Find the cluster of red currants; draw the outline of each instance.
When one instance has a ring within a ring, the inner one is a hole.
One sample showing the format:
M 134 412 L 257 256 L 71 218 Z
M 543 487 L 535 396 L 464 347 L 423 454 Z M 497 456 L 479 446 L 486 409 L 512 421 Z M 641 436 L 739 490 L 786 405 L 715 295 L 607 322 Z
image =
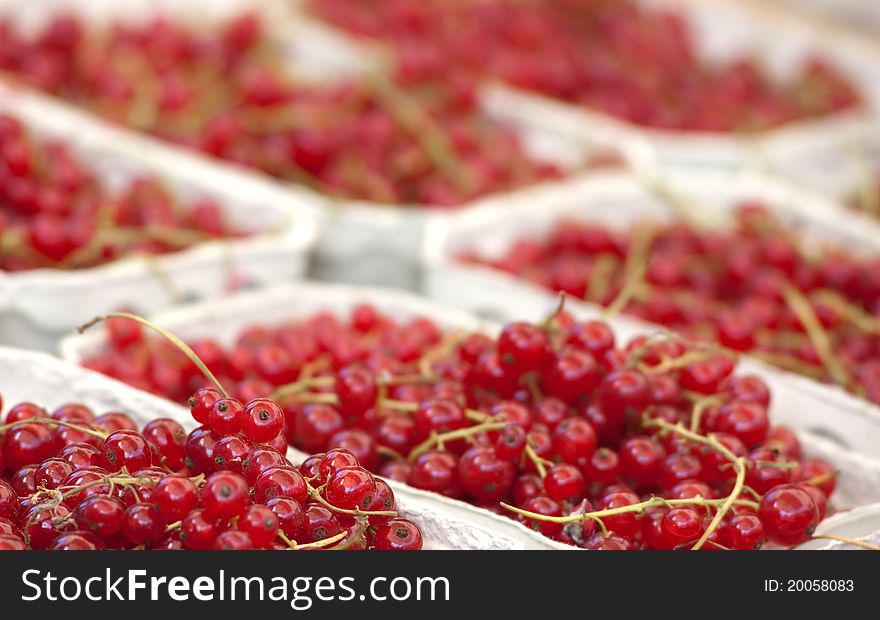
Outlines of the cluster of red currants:
M 83 165 L 80 159 L 63 143 L 41 140 L 30 134 L 16 118 L 0 115 L 0 270 L 19 271 L 45 267 L 71 269 L 90 267 L 135 254 L 158 254 L 178 250 L 204 241 L 233 235 L 218 205 L 205 198 L 184 206 L 155 179 L 145 178 L 130 183 L 120 191 L 111 190 Z
M 397 517 L 394 493 L 385 481 L 368 473 L 348 450 L 333 450 L 311 457 L 296 469 L 285 459 L 286 442 L 274 442 L 283 424 L 283 412 L 274 402 L 261 398 L 245 405 L 208 388 L 192 396 L 192 411 L 197 420 L 208 423 L 188 433 L 173 419 L 154 419 L 139 432 L 131 418 L 121 412 L 96 416 L 82 404 L 64 404 L 51 414 L 29 402 L 12 406 L 0 428 L 0 549 L 42 549 L 65 550 L 118 549 L 421 549 L 422 532 L 414 522 Z
M 563 221 L 544 239 L 521 239 L 499 258 L 467 256 L 463 259 L 484 263 L 577 298 L 605 305 L 617 304 L 631 315 L 672 328 L 690 338 L 718 343 L 733 350 L 750 353 L 770 363 L 821 380 L 832 381 L 874 402 L 880 402 L 880 281 L 877 257 L 861 256 L 840 249 L 824 248 L 818 253 L 759 204 L 740 207 L 732 226 L 708 232 L 685 222 L 646 227 L 636 232 L 618 232 L 599 224 Z M 619 298 L 624 287 L 630 295 Z
M 758 377 L 734 375 L 735 359 L 726 351 L 693 345 L 668 337 L 638 339 L 620 348 L 610 327 L 601 321 L 577 322 L 561 310 L 542 324 L 511 323 L 495 339 L 481 333 L 444 333 L 424 317 L 400 323 L 364 304 L 355 308 L 347 322 L 325 313 L 273 327 L 252 326 L 228 349 L 205 339 L 192 344 L 211 371 L 240 380 L 237 390 L 267 394 L 282 406 L 289 442 L 311 453 L 339 448 L 351 451 L 365 467 L 383 476 L 518 518 L 551 538 L 587 548 L 757 548 L 767 541 L 788 545 L 806 540 L 825 513 L 827 498 L 835 487 L 835 474 L 826 462 L 803 458 L 798 440 L 788 428 L 771 426 L 768 416 L 771 392 Z M 110 346 L 87 365 L 174 398 L 195 375 L 191 359 L 175 355 L 128 323 L 111 319 Z M 227 414 L 214 408 L 194 409 L 197 420 L 223 433 Z M 160 385 L 152 379 L 159 368 L 174 368 L 157 374 L 176 378 Z
M 285 56 L 254 15 L 244 15 L 215 30 L 200 33 L 165 19 L 132 25 L 118 24 L 105 32 L 87 27 L 75 17 L 59 16 L 34 36 L 20 35 L 10 23 L 0 23 L 0 69 L 16 74 L 26 83 L 83 106 L 110 119 L 202 152 L 334 195 L 383 203 L 452 206 L 489 192 L 509 189 L 559 176 L 558 168 L 528 158 L 513 133 L 491 122 L 477 107 L 474 82 L 468 79 L 437 80 L 406 90 L 383 75 L 322 85 L 293 77 L 281 61 Z
M 862 98 L 849 79 L 823 59 L 807 59 L 799 73 L 785 83 L 772 78 L 756 58 L 746 55 L 723 64 L 704 60 L 684 15 L 631 0 L 552 0 L 540 2 L 509 0 L 450 2 L 446 0 L 390 0 L 380 3 L 364 3 L 353 0 L 321 0 L 308 3 L 314 13 L 346 31 L 390 44 L 396 53 L 400 79 L 410 82 L 462 74 L 474 79 L 499 78 L 516 86 L 589 107 L 634 123 L 660 129 L 743 132 L 760 130 L 805 118 L 829 114 L 859 105 Z

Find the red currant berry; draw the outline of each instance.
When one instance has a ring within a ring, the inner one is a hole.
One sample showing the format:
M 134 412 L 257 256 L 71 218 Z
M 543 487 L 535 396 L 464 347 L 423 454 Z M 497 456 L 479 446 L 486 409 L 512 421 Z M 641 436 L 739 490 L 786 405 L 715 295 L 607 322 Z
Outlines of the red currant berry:
M 177 475 L 169 475 L 161 479 L 156 485 L 151 499 L 158 506 L 169 523 L 179 521 L 198 505 L 199 492 L 194 482 L 189 478 Z
M 167 523 L 165 518 L 159 507 L 151 503 L 138 503 L 126 508 L 122 523 L 122 533 L 128 541 L 136 545 L 149 545 L 160 540 L 164 536 Z
M 246 479 L 239 474 L 228 471 L 220 471 L 209 476 L 200 493 L 202 506 L 206 517 L 219 521 L 225 521 L 241 515 L 249 503 L 249 489 Z
M 423 546 L 423 539 L 421 530 L 418 525 L 409 520 L 401 518 L 393 518 L 378 527 L 375 535 L 373 544 L 375 549 L 400 551 L 409 550 L 421 550 Z
M 308 497 L 308 491 L 306 483 L 302 475 L 295 468 L 288 466 L 274 466 L 263 471 L 257 478 L 253 486 L 254 500 L 258 503 L 265 503 L 272 498 L 285 497 L 304 503 Z
M 91 532 L 103 538 L 111 536 L 119 532 L 122 528 L 125 509 L 121 502 L 115 498 L 98 495 L 94 495 L 83 500 L 74 510 L 73 517 L 78 527 L 83 530 Z
M 148 443 L 142 434 L 131 430 L 121 430 L 112 433 L 105 439 L 100 448 L 101 456 L 101 465 L 111 473 L 126 468 L 130 473 L 152 466 L 152 453 Z

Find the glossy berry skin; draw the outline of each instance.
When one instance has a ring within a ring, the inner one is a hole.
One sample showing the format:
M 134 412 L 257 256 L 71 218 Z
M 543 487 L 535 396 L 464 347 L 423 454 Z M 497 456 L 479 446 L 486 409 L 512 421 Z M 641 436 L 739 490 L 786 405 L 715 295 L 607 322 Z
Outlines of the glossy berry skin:
M 475 498 L 484 502 L 492 502 L 500 500 L 509 492 L 515 477 L 515 467 L 510 461 L 499 459 L 493 447 L 473 447 L 466 451 L 459 461 L 458 469 L 459 479 L 464 489 Z
M 639 371 L 628 369 L 623 369 L 612 372 L 605 377 L 599 387 L 599 404 L 603 410 L 610 415 L 623 417 L 629 414 L 640 414 L 645 408 L 649 402 L 650 396 L 650 384 L 647 378 Z
M 185 457 L 184 462 L 190 475 L 209 474 L 215 471 L 216 466 L 213 460 L 213 450 L 220 437 L 207 426 L 202 426 L 192 431 L 187 438 L 184 448 Z
M 373 499 L 373 503 L 368 510 L 372 512 L 381 511 L 396 511 L 397 507 L 393 491 L 386 481 L 380 478 L 374 478 L 374 482 L 376 487 L 376 493 Z M 369 519 L 370 525 L 376 525 L 387 522 L 390 517 L 379 515 L 371 515 Z
M 251 440 L 243 435 L 228 435 L 219 440 L 215 445 L 213 449 L 212 455 L 215 467 L 217 471 L 226 470 L 232 471 L 239 474 L 243 474 L 243 463 L 253 451 L 254 445 Z
M 523 322 L 509 323 L 504 327 L 498 339 L 498 355 L 502 366 L 509 369 L 519 376 L 527 372 L 540 370 L 546 365 L 550 358 L 550 346 L 548 334 L 538 326 Z
M 303 477 L 297 470 L 289 466 L 275 466 L 266 470 L 258 476 L 253 485 L 254 500 L 260 504 L 277 497 L 286 497 L 302 503 L 306 501 L 308 494 L 307 486 Z
M 796 484 L 785 484 L 773 488 L 764 495 L 760 503 L 758 515 L 764 527 L 767 536 L 770 540 L 785 545 L 795 545 L 808 539 L 818 523 L 818 509 L 811 495 Z
M 190 410 L 193 417 L 196 421 L 203 425 L 208 425 L 211 412 L 215 403 L 222 398 L 222 394 L 214 388 L 208 387 L 204 387 L 195 391 L 189 399 Z
M 239 519 L 237 525 L 238 529 L 247 534 L 255 547 L 263 548 L 268 546 L 275 538 L 280 528 L 280 522 L 278 516 L 267 505 L 257 504 L 248 507 Z
M 242 433 L 252 441 L 256 443 L 264 443 L 272 440 L 282 431 L 284 424 L 284 414 L 281 408 L 271 400 L 263 398 L 259 398 L 248 402 L 241 416 L 240 428 Z
M 243 474 L 250 485 L 253 486 L 260 474 L 272 467 L 284 465 L 288 465 L 285 458 L 279 451 L 267 446 L 255 446 L 249 455 L 242 460 L 242 466 Z
M 690 543 L 695 543 L 704 531 L 702 517 L 696 509 L 685 507 L 677 507 L 669 510 L 663 517 L 660 524 L 660 531 L 667 548 L 672 549 L 681 548 Z
M 125 510 L 123 504 L 117 499 L 105 496 L 95 495 L 84 499 L 76 508 L 73 513 L 73 518 L 80 529 L 91 532 L 103 538 L 111 536 L 117 533 L 122 529 Z
M 212 549 L 219 551 L 224 551 L 249 550 L 254 548 L 254 544 L 247 532 L 235 530 L 228 530 L 219 534 L 215 539 L 212 545 Z
M 588 550 L 617 551 L 625 551 L 631 548 L 630 543 L 623 537 L 612 534 L 606 537 L 599 532 L 584 542 L 584 548 Z
M 760 518 L 754 514 L 739 514 L 731 517 L 723 527 L 721 538 L 724 545 L 731 549 L 744 550 L 759 550 L 765 541 L 764 527 Z
M 538 495 L 525 501 L 521 506 L 525 510 L 546 516 L 562 517 L 562 510 L 558 502 L 544 495 Z M 554 537 L 561 533 L 563 529 L 563 524 L 531 518 L 523 517 L 522 520 L 528 527 L 549 537 Z
M 544 392 L 568 403 L 573 403 L 580 397 L 590 394 L 599 384 L 601 380 L 601 370 L 593 356 L 586 352 L 575 348 L 570 348 L 559 352 L 543 379 Z
M 139 432 L 128 430 L 120 430 L 111 434 L 105 439 L 100 448 L 101 458 L 101 466 L 111 472 L 118 471 L 125 467 L 130 473 L 152 466 L 152 452 L 146 439 Z
M 544 485 L 545 491 L 548 497 L 556 501 L 573 500 L 581 498 L 585 491 L 585 484 L 583 476 L 581 472 L 575 465 L 565 463 L 555 465 L 547 470 L 544 480 Z
M 175 471 L 182 469 L 184 464 L 184 453 L 187 435 L 183 427 L 176 420 L 165 418 L 150 420 L 144 427 L 143 436 L 157 449 L 160 459 L 160 463 L 164 463 L 167 467 Z
M 7 430 L 2 438 L 4 443 L 3 450 L 6 467 L 11 470 L 16 470 L 28 464 L 39 463 L 51 456 L 54 451 L 54 441 L 52 432 L 47 426 L 39 424 L 22 424 Z
M 552 434 L 553 452 L 564 461 L 570 463 L 575 463 L 589 458 L 595 449 L 597 442 L 596 434 L 589 422 L 583 418 L 573 417 L 563 421 L 554 429 Z
M 75 443 L 64 447 L 58 454 L 58 458 L 66 461 L 72 465 L 74 469 L 90 465 L 99 465 L 100 459 L 100 453 L 97 447 L 91 444 L 79 443 Z
M 73 523 L 69 520 L 70 512 L 64 505 L 53 507 L 38 506 L 32 508 L 19 520 L 23 530 L 27 535 L 31 548 L 38 550 L 47 549 L 58 536 L 66 531 L 74 530 Z
M 276 497 L 267 501 L 265 505 L 271 510 L 278 520 L 280 529 L 289 539 L 298 539 L 299 534 L 304 524 L 305 514 L 302 504 L 290 498 Z
M 347 467 L 355 467 L 360 465 L 355 454 L 349 450 L 338 448 L 332 448 L 325 453 L 319 461 L 318 470 L 318 476 L 317 480 L 320 482 L 327 482 L 340 469 Z
M 249 503 L 249 489 L 246 479 L 239 474 L 228 471 L 221 471 L 210 475 L 200 491 L 202 505 L 206 517 L 219 521 L 225 521 L 241 515 Z
M 428 490 L 444 495 L 455 497 L 460 494 L 460 486 L 458 482 L 458 460 L 451 452 L 431 450 L 418 456 L 412 464 L 406 481 L 411 485 L 417 488 Z
M 723 404 L 719 409 L 715 424 L 715 430 L 728 433 L 740 439 L 746 446 L 751 448 L 760 444 L 766 439 L 769 427 L 769 423 L 766 409 L 763 405 L 756 403 L 734 402 Z
M 198 505 L 199 497 L 199 492 L 194 482 L 189 478 L 183 476 L 171 475 L 161 479 L 156 485 L 151 498 L 162 512 L 169 524 L 180 520 Z
M 626 478 L 632 479 L 637 483 L 643 485 L 653 485 L 657 483 L 660 469 L 665 457 L 665 452 L 658 442 L 648 437 L 642 436 L 628 439 L 621 445 L 619 453 L 621 474 Z
M 42 462 L 35 473 L 34 483 L 37 488 L 56 489 L 61 483 L 74 469 L 72 465 L 66 461 L 58 458 L 51 458 Z
M 640 521 L 636 513 L 623 513 L 606 517 L 604 521 L 606 528 L 624 538 L 630 538 L 638 532 L 641 526 Z M 598 505 L 597 510 L 614 509 L 639 503 L 639 497 L 631 493 L 618 492 L 607 494 Z
M 215 540 L 221 531 L 221 527 L 213 520 L 207 517 L 201 509 L 191 511 L 182 521 L 181 526 L 181 538 L 184 548 L 194 550 L 205 550 L 211 548 Z
M 449 399 L 436 398 L 420 403 L 413 417 L 416 430 L 420 440 L 427 438 L 432 432 L 443 433 L 463 428 L 467 423 L 462 407 Z
M 360 418 L 375 403 L 378 391 L 373 375 L 367 368 L 358 365 L 343 368 L 336 374 L 336 390 L 339 400 L 339 410 L 342 415 L 350 419 Z
M 361 467 L 345 467 L 338 470 L 329 478 L 325 491 L 327 501 L 333 506 L 347 510 L 369 510 L 373 503 L 377 490 L 375 482 L 372 475 Z
M 122 533 L 128 541 L 136 545 L 144 544 L 149 545 L 160 540 L 165 533 L 167 522 L 159 507 L 151 503 L 139 503 L 131 506 L 125 510 L 122 525 Z
M 208 426 L 217 434 L 221 436 L 234 434 L 240 431 L 241 427 L 244 408 L 243 404 L 238 400 L 231 398 L 221 398 L 214 403 L 208 418 Z
M 514 461 L 518 461 L 522 455 L 527 442 L 527 431 L 523 426 L 516 424 L 508 424 L 500 431 L 494 445 L 497 456 L 502 459 Z
M 326 539 L 340 533 L 341 529 L 339 522 L 335 514 L 327 508 L 318 504 L 310 504 L 305 508 L 304 515 L 303 524 L 300 530 L 300 537 L 296 541 L 308 543 Z
M 412 521 L 401 518 L 393 518 L 378 527 L 374 539 L 374 547 L 378 550 L 392 550 L 396 551 L 413 550 L 421 550 L 423 546 L 423 539 L 421 529 Z
M 17 515 L 17 499 L 18 495 L 12 485 L 0 477 L 0 518 L 14 520 Z

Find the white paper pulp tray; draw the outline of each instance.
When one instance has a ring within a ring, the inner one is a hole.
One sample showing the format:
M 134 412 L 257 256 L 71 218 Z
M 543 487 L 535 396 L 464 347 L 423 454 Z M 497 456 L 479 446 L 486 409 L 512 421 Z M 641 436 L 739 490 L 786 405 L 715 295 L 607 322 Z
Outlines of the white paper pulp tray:
M 196 426 L 187 409 L 89 370 L 81 368 L 43 353 L 0 347 L 0 392 L 7 407 L 18 402 L 28 401 L 51 408 L 70 402 L 83 403 L 99 413 L 118 411 L 126 413 L 141 427 L 151 420 L 162 417 L 175 419 L 189 431 Z M 410 489 L 400 489 L 395 484 L 395 493 L 401 515 L 414 520 L 422 527 L 427 549 L 468 549 L 511 550 L 524 548 L 555 549 L 563 546 L 535 535 L 529 536 L 527 529 L 512 521 L 497 518 L 498 522 L 470 509 L 438 502 L 436 497 Z M 298 456 L 295 451 L 288 455 L 293 461 Z
M 312 285 L 306 283 L 239 294 L 220 305 L 208 302 L 153 317 L 156 322 L 186 340 L 210 336 L 224 343 L 233 342 L 240 330 L 253 323 L 273 325 L 301 316 L 305 317 L 319 311 L 328 311 L 347 317 L 356 304 L 364 302 L 373 304 L 382 312 L 402 320 L 417 316 L 429 317 L 444 329 L 480 330 L 491 334 L 500 329 L 498 325 L 481 322 L 472 316 L 433 304 L 411 294 L 373 288 L 332 285 Z M 806 454 L 827 460 L 840 474 L 834 497 L 835 506 L 846 508 L 880 500 L 880 461 L 840 447 L 832 441 L 808 432 L 799 432 L 799 437 Z M 512 520 L 460 501 L 413 488 L 405 484 L 392 482 L 396 495 L 408 502 L 424 503 L 426 511 L 430 509 L 479 525 L 481 531 L 497 532 L 504 540 L 515 540 L 517 548 L 570 548 L 545 538 Z M 93 332 L 72 336 L 61 342 L 61 351 L 64 358 L 77 364 L 106 347 L 106 335 L 102 328 Z M 306 456 L 301 452 L 291 449 L 291 458 L 298 462 Z M 466 530 L 461 535 L 470 538 L 478 535 Z M 779 397 L 773 415 L 779 419 Z
M 816 535 L 831 535 L 844 537 L 875 545 L 880 545 L 880 503 L 875 503 L 832 515 L 821 523 L 816 530 Z M 845 542 L 823 539 L 814 539 L 799 545 L 796 549 L 803 550 L 862 550 L 865 548 Z
M 116 136 L 127 136 L 125 142 L 148 162 L 175 162 L 167 166 L 188 171 L 197 167 L 206 174 L 249 185 L 251 192 L 278 196 L 277 204 L 308 204 L 317 215 L 320 234 L 317 241 L 313 273 L 321 279 L 416 288 L 418 284 L 418 255 L 423 234 L 429 222 L 446 217 L 447 212 L 418 205 L 391 205 L 331 198 L 304 187 L 272 178 L 257 171 L 244 169 L 193 151 L 186 150 L 130 129 L 114 128 Z M 338 38 L 310 30 L 291 36 L 290 8 L 285 2 L 244 0 L 191 0 L 185 3 L 169 1 L 131 0 L 124 3 L 111 0 L 87 0 L 73 4 L 60 0 L 22 4 L 14 0 L 0 0 L 0 15 L 12 19 L 14 24 L 27 31 L 35 30 L 52 16 L 72 11 L 91 24 L 101 25 L 111 21 L 138 21 L 161 15 L 199 26 L 213 24 L 245 11 L 254 11 L 265 20 L 268 35 L 279 41 L 282 67 L 307 80 L 332 81 L 370 67 L 369 55 L 360 54 L 358 48 Z M 522 130 L 521 135 L 525 149 L 535 157 L 566 168 L 582 163 L 590 152 L 550 132 Z M 107 128 L 110 124 L 83 110 L 78 113 L 77 127 L 83 132 L 90 126 Z M 548 182 L 520 190 L 511 190 L 508 194 L 528 196 L 552 189 L 556 182 Z M 72 104 L 55 100 L 59 109 L 77 110 Z M 492 196 L 507 196 L 507 191 Z
M 588 180 L 575 192 L 558 194 L 551 202 L 509 205 L 505 208 L 489 208 L 464 214 L 429 231 L 425 248 L 425 292 L 433 300 L 497 320 L 538 319 L 548 315 L 558 304 L 557 294 L 512 275 L 488 267 L 460 262 L 455 257 L 465 250 L 477 251 L 482 257 L 501 257 L 514 241 L 523 237 L 542 238 L 562 217 L 597 222 L 622 230 L 644 220 L 662 221 L 674 215 L 670 207 L 631 176 L 622 174 Z M 880 252 L 880 235 L 877 224 L 861 217 L 842 214 L 836 206 L 788 187 L 747 175 L 678 174 L 669 187 L 682 199 L 701 203 L 703 216 L 721 221 L 744 199 L 761 200 L 786 223 L 814 241 L 839 245 L 853 251 Z M 822 435 L 849 449 L 880 458 L 880 408 L 837 387 L 823 384 L 745 357 L 740 364 L 741 371 L 757 373 L 770 383 L 774 393 L 773 420 Z M 636 335 L 657 331 L 658 327 L 620 315 L 610 322 L 624 341 Z M 601 317 L 602 308 L 569 298 L 567 308 L 581 317 Z
M 173 253 L 149 257 L 137 256 L 86 269 L 72 270 L 39 269 L 10 273 L 0 272 L 0 343 L 51 350 L 60 335 L 99 314 L 126 306 L 146 314 L 189 300 L 213 297 L 224 294 L 234 282 L 246 287 L 296 280 L 306 272 L 308 255 L 316 240 L 315 211 L 297 196 L 186 158 L 150 156 L 125 132 L 84 120 L 81 114 L 41 96 L 0 84 L 0 112 L 20 119 L 28 130 L 41 138 L 61 141 L 70 146 L 80 162 L 113 192 L 121 190 L 129 181 L 146 176 L 160 179 L 186 206 L 202 196 L 216 201 L 233 229 L 251 233 L 249 237 L 208 242 Z

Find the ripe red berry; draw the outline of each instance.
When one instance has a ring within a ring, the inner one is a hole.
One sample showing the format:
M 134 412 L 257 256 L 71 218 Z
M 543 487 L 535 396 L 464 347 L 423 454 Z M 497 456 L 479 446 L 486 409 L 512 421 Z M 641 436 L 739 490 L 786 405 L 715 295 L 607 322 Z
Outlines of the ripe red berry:
M 401 518 L 394 518 L 379 526 L 374 537 L 374 545 L 377 550 L 420 550 L 423 546 L 423 539 L 421 530 L 418 525 L 409 520 Z
M 230 398 L 221 398 L 215 402 L 208 416 L 208 425 L 216 434 L 221 436 L 234 434 L 240 432 L 244 407 L 240 401 Z
M 215 403 L 222 398 L 222 394 L 216 389 L 209 387 L 204 387 L 195 391 L 189 399 L 189 404 L 192 416 L 199 424 L 206 425 L 209 423 L 210 414 Z
M 198 505 L 199 492 L 194 482 L 189 478 L 178 475 L 169 475 L 161 479 L 156 485 L 151 499 L 159 508 L 165 517 L 167 522 L 172 523 L 180 520 Z
M 768 538 L 775 542 L 786 545 L 795 545 L 808 539 L 814 530 L 819 520 L 817 507 L 811 495 L 805 490 L 796 484 L 784 484 L 769 490 L 763 497 L 760 503 L 758 514 Z
M 583 476 L 577 467 L 568 463 L 562 463 L 553 466 L 547 470 L 544 480 L 544 485 L 545 491 L 548 497 L 556 501 L 573 500 L 581 499 L 585 491 L 585 484 Z
M 164 535 L 167 522 L 159 507 L 154 504 L 138 503 L 126 508 L 122 523 L 122 533 L 128 541 L 136 545 L 144 544 L 149 545 L 160 540 Z
M 570 463 L 575 463 L 589 458 L 595 449 L 597 441 L 595 433 L 589 422 L 583 418 L 571 417 L 561 422 L 552 432 L 553 452 L 564 461 Z
M 200 491 L 201 501 L 206 517 L 219 521 L 225 521 L 241 515 L 244 511 L 249 501 L 249 489 L 246 479 L 239 474 L 228 471 L 220 471 L 209 476 L 205 484 Z
M 237 528 L 247 534 L 255 547 L 266 547 L 275 539 L 280 527 L 279 518 L 272 509 L 262 504 L 256 504 L 248 507 L 238 521 Z
M 515 467 L 510 461 L 499 458 L 492 447 L 473 447 L 466 451 L 459 461 L 458 467 L 459 479 L 464 489 L 476 499 L 485 502 L 494 502 L 504 497 L 511 489 L 515 476 Z
M 251 401 L 247 404 L 241 417 L 241 432 L 254 442 L 259 443 L 267 442 L 275 438 L 282 431 L 284 423 L 284 413 L 278 405 L 269 399 L 260 398 Z
M 327 501 L 335 507 L 347 510 L 368 510 L 372 504 L 377 491 L 375 482 L 371 474 L 361 467 L 344 467 L 334 472 L 328 480 L 325 492 Z
M 215 540 L 221 531 L 221 526 L 215 521 L 206 516 L 203 510 L 198 509 L 190 512 L 183 519 L 181 525 L 181 541 L 186 549 L 197 550 L 203 550 L 210 549 L 213 545 Z
M 111 434 L 105 439 L 100 448 L 101 456 L 101 466 L 112 472 L 118 471 L 124 468 L 133 473 L 152 465 L 152 453 L 148 443 L 142 434 L 131 430 L 119 430 Z
M 262 472 L 256 479 L 253 485 L 254 500 L 258 503 L 265 503 L 269 500 L 279 497 L 286 497 L 304 503 L 308 496 L 307 486 L 303 477 L 297 470 L 289 466 L 273 466 Z
M 74 510 L 73 517 L 80 529 L 91 532 L 103 538 L 111 536 L 117 533 L 121 530 L 123 523 L 125 508 L 119 500 L 106 496 L 94 495 L 83 500 Z

